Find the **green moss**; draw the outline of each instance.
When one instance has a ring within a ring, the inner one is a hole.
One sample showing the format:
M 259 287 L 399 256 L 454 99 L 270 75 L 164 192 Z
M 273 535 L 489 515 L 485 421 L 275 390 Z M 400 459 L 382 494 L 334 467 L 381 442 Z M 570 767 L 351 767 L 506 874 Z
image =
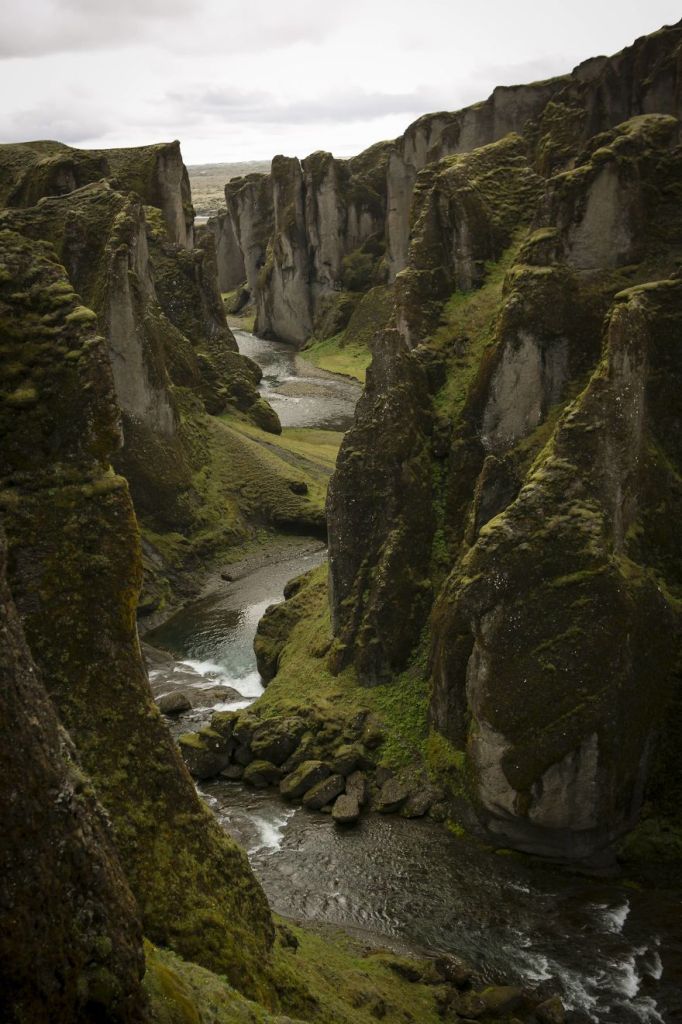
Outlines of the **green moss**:
M 319 367 L 334 373 L 352 377 L 364 383 L 367 367 L 371 360 L 371 354 L 367 348 L 361 344 L 347 345 L 343 343 L 343 334 L 320 341 L 313 341 L 305 347 L 305 359 Z

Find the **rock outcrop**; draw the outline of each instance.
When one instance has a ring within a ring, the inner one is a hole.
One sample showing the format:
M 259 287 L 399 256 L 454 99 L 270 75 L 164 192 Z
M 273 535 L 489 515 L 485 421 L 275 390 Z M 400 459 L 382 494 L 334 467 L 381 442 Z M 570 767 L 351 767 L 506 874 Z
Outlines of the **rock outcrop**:
M 100 151 L 75 149 L 58 142 L 40 141 L 0 146 L 0 205 L 12 207 L 32 207 L 43 197 L 67 194 L 85 185 L 106 178 L 115 178 L 118 188 L 136 193 L 145 203 L 160 209 L 170 239 L 186 248 L 193 246 L 193 212 L 188 174 L 182 160 L 179 141 L 142 147 Z
M 381 143 L 346 161 L 318 151 L 302 161 L 276 156 L 270 175 L 250 175 L 226 185 L 227 217 L 213 226 L 219 250 L 219 273 L 231 290 L 244 284 L 257 311 L 256 332 L 301 345 L 311 337 L 333 336 L 345 327 L 353 305 L 347 302 L 377 285 L 394 282 L 407 267 L 416 268 L 409 249 L 423 231 L 416 221 L 426 213 L 424 192 L 430 188 L 419 176 L 426 169 L 431 180 L 440 160 L 475 152 L 518 134 L 533 171 L 545 177 L 570 167 L 589 139 L 635 116 L 656 113 L 680 116 L 679 63 L 677 53 L 680 31 L 678 25 L 644 38 L 615 56 L 589 59 L 564 76 L 533 84 L 497 88 L 487 100 L 458 111 L 427 114 L 416 121 L 395 142 Z M 469 261 L 485 260 L 494 240 L 475 224 Z M 480 217 L 486 194 L 471 191 L 466 202 L 468 216 Z M 451 229 L 445 193 L 431 201 L 443 206 L 439 230 Z M 442 176 L 436 193 L 457 188 L 453 163 L 448 186 Z M 346 311 L 325 323 L 330 308 Z M 454 269 L 448 256 L 442 264 L 446 274 Z M 463 233 L 459 231 L 459 244 L 467 249 Z M 458 263 L 466 262 L 466 253 L 460 250 Z M 437 207 L 429 215 L 439 219 Z M 425 293 L 418 298 L 429 306 Z
M 6 580 L 6 542 L 0 532 L 0 804 L 3 826 L 0 842 L 0 912 L 4 924 L 0 936 L 0 1018 L 8 1024 L 21 1024 L 25 1021 L 83 1024 L 97 1019 L 130 1024 L 147 1020 L 146 1003 L 141 984 L 144 967 L 141 932 L 136 905 L 121 867 L 106 818 L 81 767 L 74 746 L 60 724 L 30 651 Z
M 502 844 L 556 858 L 583 861 L 610 849 L 636 822 L 646 799 L 650 814 L 662 805 L 663 779 L 677 779 L 681 768 L 666 738 L 679 700 L 679 544 L 667 525 L 678 517 L 680 457 L 671 442 L 672 390 L 681 384 L 676 349 L 682 324 L 680 298 L 682 161 L 678 80 L 680 25 L 645 38 L 614 58 L 586 62 L 570 76 L 523 91 L 496 91 L 491 102 L 452 118 L 447 134 L 440 114 L 423 121 L 415 148 L 440 158 L 441 144 L 473 151 L 428 162 L 416 179 L 406 262 L 395 281 L 398 332 L 390 344 L 379 334 L 355 425 L 347 434 L 329 490 L 330 598 L 335 643 L 328 661 L 334 672 L 351 665 L 365 685 L 391 681 L 429 661 L 429 727 L 452 751 L 451 787 L 458 800 L 464 791 L 488 833 Z M 429 123 L 442 141 L 428 150 Z
M 8 581 L 32 654 L 63 722 L 112 822 L 114 842 L 148 936 L 224 974 L 251 996 L 267 994 L 264 970 L 273 933 L 267 904 L 242 852 L 224 834 L 199 799 L 152 699 L 137 637 L 135 615 L 141 576 L 139 535 L 127 484 L 109 465 L 119 440 L 119 413 L 106 340 L 98 333 L 98 319 L 75 292 L 53 246 L 4 229 L 0 234 L 0 340 L 1 376 L 0 431 L 4 439 L 0 461 L 0 506 L 8 540 Z

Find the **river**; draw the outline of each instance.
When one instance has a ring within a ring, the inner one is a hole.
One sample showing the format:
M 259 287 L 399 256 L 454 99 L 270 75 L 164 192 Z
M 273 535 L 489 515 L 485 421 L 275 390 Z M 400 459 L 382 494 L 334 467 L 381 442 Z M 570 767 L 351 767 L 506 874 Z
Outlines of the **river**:
M 472 965 L 482 979 L 493 982 L 516 981 L 560 991 L 573 1021 L 606 1024 L 671 1024 L 682 1019 L 682 893 L 662 890 L 644 890 L 624 880 L 604 882 L 530 862 L 527 858 L 496 854 L 433 823 L 369 814 L 353 830 L 339 830 L 329 817 L 286 805 L 272 791 L 254 791 L 238 783 L 219 781 L 201 785 L 200 791 L 223 825 L 244 847 L 275 911 L 301 922 L 333 924 L 403 950 L 455 952 Z M 151 670 L 152 686 L 170 672 L 188 674 L 189 684 L 202 689 L 229 684 L 240 696 L 188 712 L 176 727 L 179 732 L 205 724 L 213 708 L 247 707 L 262 691 L 252 647 L 257 622 L 268 604 L 282 600 L 285 581 L 324 560 L 325 552 L 319 541 L 295 538 L 260 565 L 245 564 L 231 580 L 185 608 L 146 638 L 152 643 L 172 652 L 181 663 Z M 284 425 L 347 429 L 359 390 L 355 384 L 311 368 L 288 347 L 236 331 L 240 350 L 260 363 L 264 372 L 261 391 L 277 410 Z

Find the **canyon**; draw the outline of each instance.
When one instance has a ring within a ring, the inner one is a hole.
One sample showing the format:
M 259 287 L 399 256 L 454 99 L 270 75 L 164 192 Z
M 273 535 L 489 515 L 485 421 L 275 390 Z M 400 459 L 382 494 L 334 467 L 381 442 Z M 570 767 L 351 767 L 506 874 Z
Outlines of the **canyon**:
M 270 171 L 228 180 L 223 211 L 195 225 L 190 179 L 177 141 L 134 149 L 80 150 L 52 141 L 0 145 L 0 682 L 2 692 L 0 1017 L 8 1022 L 213 1022 L 527 1021 L 531 1024 L 676 1020 L 679 923 L 655 922 L 660 949 L 633 954 L 623 1005 L 579 999 L 553 975 L 463 962 L 449 930 L 401 949 L 384 934 L 348 937 L 285 903 L 274 913 L 265 894 L 274 869 L 247 855 L 231 833 L 231 799 L 248 842 L 250 805 L 282 807 L 330 838 L 308 852 L 306 825 L 296 825 L 314 877 L 317 848 L 332 874 L 362 836 L 398 864 L 429 835 L 443 862 L 459 856 L 474 879 L 478 860 L 520 859 L 496 892 L 575 869 L 588 875 L 592 905 L 607 878 L 652 894 L 652 905 L 679 905 L 682 822 L 680 615 L 682 596 L 680 411 L 682 300 L 682 27 L 678 23 L 551 81 L 496 89 L 489 99 L 457 112 L 425 114 L 402 135 L 349 159 L 275 156 Z M 294 576 L 258 598 L 259 620 L 238 641 L 250 651 L 243 676 L 208 680 L 220 693 L 194 704 L 205 685 L 188 641 L 168 655 L 179 616 L 229 623 L 242 605 L 219 606 L 230 587 L 279 562 Z M 164 705 L 172 689 L 182 690 L 187 702 Z M 180 670 L 182 687 L 160 685 Z M 664 996 L 647 997 L 663 976 Z M 247 673 L 257 688 L 238 692 Z

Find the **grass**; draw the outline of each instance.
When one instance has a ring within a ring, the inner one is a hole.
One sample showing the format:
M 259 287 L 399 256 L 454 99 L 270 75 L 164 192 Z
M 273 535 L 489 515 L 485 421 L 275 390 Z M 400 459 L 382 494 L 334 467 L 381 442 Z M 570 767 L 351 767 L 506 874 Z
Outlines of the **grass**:
M 327 592 L 327 565 L 322 565 L 311 574 L 307 583 L 295 600 L 301 603 L 302 615 L 291 631 L 287 642 L 280 656 L 278 672 L 256 704 L 256 709 L 265 717 L 280 717 L 291 713 L 294 709 L 314 705 L 318 709 L 331 715 L 367 710 L 376 714 L 385 726 L 385 738 L 380 751 L 380 763 L 402 772 L 409 768 L 416 772 L 425 763 L 427 738 L 428 684 L 426 676 L 425 651 L 421 651 L 407 670 L 388 684 L 369 688 L 359 685 L 354 667 L 349 666 L 336 676 L 330 672 L 326 657 L 333 643 Z
M 355 378 L 364 384 L 367 368 L 371 361 L 371 354 L 366 345 L 358 342 L 343 345 L 344 334 L 340 334 L 333 337 L 313 342 L 304 351 L 304 358 L 323 370 Z
M 461 353 L 453 357 L 448 373 L 446 383 L 435 401 L 441 410 L 456 419 L 462 411 L 487 349 L 492 349 L 496 343 L 495 330 L 496 318 L 501 302 L 504 279 L 518 252 L 519 242 L 515 241 L 505 252 L 499 261 L 487 265 L 485 282 L 480 288 L 472 292 L 455 292 L 447 302 L 442 312 L 440 325 L 434 334 L 432 341 L 434 347 L 446 349 L 455 338 L 462 337 L 465 347 Z
M 406 963 L 405 958 L 384 951 L 367 949 L 342 933 L 327 928 L 323 934 L 280 920 L 271 968 L 279 1007 L 268 1008 L 247 999 L 229 985 L 226 979 L 146 942 L 145 947 L 147 971 L 143 982 L 150 1001 L 152 1024 L 274 1024 L 285 1019 L 278 1014 L 287 1013 L 287 1019 L 311 1021 L 315 1024 L 376 1024 L 377 1019 L 393 1024 L 417 1019 L 422 1024 L 436 1024 L 439 1020 L 436 999 L 439 989 L 432 983 L 410 982 L 391 965 Z M 424 978 L 433 981 L 433 969 L 422 961 L 409 961 Z
M 234 437 L 240 437 L 248 463 L 242 467 L 245 476 L 237 479 L 255 480 L 256 484 L 261 483 L 260 471 L 284 478 L 288 482 L 303 480 L 309 488 L 306 498 L 322 512 L 324 508 L 328 481 L 334 468 L 338 452 L 343 436 L 342 432 L 304 428 L 285 428 L 281 435 L 269 434 L 249 423 L 232 416 L 224 416 L 219 419 L 222 426 Z

